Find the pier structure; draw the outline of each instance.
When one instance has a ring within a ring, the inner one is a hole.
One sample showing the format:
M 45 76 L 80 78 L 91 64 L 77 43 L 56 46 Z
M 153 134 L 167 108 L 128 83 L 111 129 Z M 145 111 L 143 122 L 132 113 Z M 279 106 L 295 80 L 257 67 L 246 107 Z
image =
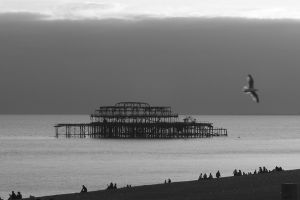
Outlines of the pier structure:
M 91 123 L 64 123 L 55 125 L 55 133 L 56 137 L 63 135 L 67 137 L 71 137 L 75 136 L 79 137 L 104 138 L 200 138 L 218 136 L 227 136 L 227 130 L 223 128 L 215 128 L 211 122 L 196 122 L 195 118 L 193 121 L 190 117 L 186 118 L 182 121 L 179 121 L 178 114 L 173 112 L 170 107 L 158 106 L 151 106 L 147 103 L 139 102 L 121 102 L 111 106 L 102 106 L 90 115 Z

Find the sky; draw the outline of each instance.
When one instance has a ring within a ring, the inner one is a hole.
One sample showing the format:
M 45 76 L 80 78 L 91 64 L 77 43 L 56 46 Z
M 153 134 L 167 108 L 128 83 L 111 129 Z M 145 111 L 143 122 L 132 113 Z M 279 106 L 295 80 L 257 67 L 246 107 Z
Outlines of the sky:
M 45 15 L 45 18 L 55 20 L 59 19 L 63 20 L 102 19 L 112 18 L 119 19 L 125 19 L 129 20 L 147 17 L 163 18 L 184 17 L 238 17 L 264 19 L 300 19 L 300 2 L 296 0 L 221 0 L 0 0 L 0 12 L 4 13 L 11 12 L 22 12 Z
M 98 107 L 104 105 L 112 105 L 121 101 L 138 101 L 147 102 L 155 106 L 171 106 L 175 112 L 182 114 L 299 114 L 300 56 L 300 23 L 298 19 L 300 3 L 293 1 L 238 1 L 234 0 L 228 1 L 215 0 L 207 1 L 154 1 L 136 0 L 102 1 L 86 1 L 72 0 L 66 1 L 26 0 L 26 4 L 19 0 L 0 0 L 0 89 L 1 93 L 0 104 L 0 114 L 88 114 Z M 252 101 L 251 97 L 242 92 L 248 74 L 252 74 L 261 100 L 259 104 Z

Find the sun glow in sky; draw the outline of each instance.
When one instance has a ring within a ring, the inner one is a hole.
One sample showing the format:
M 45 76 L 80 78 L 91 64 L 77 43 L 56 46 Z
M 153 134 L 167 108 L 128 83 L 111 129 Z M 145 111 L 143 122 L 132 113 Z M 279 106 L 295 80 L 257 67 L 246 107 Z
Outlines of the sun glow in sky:
M 0 13 L 22 12 L 45 15 L 46 19 L 65 19 L 70 20 L 93 19 L 107 19 L 111 18 L 122 19 L 138 19 L 147 17 L 158 18 L 191 17 L 235 17 L 263 19 L 300 19 L 300 2 L 296 0 L 214 0 L 0 0 Z

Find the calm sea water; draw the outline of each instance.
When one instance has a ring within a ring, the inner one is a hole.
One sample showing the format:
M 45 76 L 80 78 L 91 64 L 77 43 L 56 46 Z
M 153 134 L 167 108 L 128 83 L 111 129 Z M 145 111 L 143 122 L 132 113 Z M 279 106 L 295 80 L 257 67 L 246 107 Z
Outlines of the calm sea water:
M 265 166 L 271 169 L 277 165 L 287 169 L 300 168 L 300 116 L 194 116 L 200 121 L 212 121 L 216 127 L 223 127 L 228 129 L 229 137 L 202 139 L 143 140 L 77 139 L 55 138 L 53 125 L 57 123 L 70 122 L 88 122 L 90 117 L 83 115 L 0 115 L 0 195 L 3 199 L 8 197 L 8 193 L 13 190 L 22 192 L 24 196 L 34 195 L 34 196 L 64 193 L 79 192 L 83 183 L 90 190 L 104 189 L 109 182 L 116 182 L 120 187 L 127 184 L 136 185 L 162 183 L 165 179 L 170 178 L 174 181 L 193 180 L 198 178 L 199 174 L 220 171 L 222 176 L 230 176 L 235 168 L 245 171 L 252 171 L 260 166 Z

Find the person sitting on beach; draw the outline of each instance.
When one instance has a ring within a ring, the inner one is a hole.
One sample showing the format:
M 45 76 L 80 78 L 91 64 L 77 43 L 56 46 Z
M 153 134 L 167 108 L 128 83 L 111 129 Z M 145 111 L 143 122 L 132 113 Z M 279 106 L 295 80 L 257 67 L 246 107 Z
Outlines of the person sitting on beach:
M 16 199 L 22 199 L 22 195 L 18 190 L 16 197 Z
M 11 191 L 13 192 L 9 195 L 9 197 L 10 195 L 9 200 L 13 200 L 17 198 L 17 197 L 14 191 Z
M 208 174 L 204 173 L 203 178 L 205 181 L 207 179 L 207 175 Z
M 267 173 L 268 171 L 266 167 L 264 165 L 263 169 L 263 173 Z
M 213 179 L 213 177 L 211 173 L 210 172 L 208 179 Z
M 86 193 L 87 192 L 87 188 L 83 185 L 82 186 L 81 193 Z
M 236 176 L 237 176 L 238 173 L 236 168 L 233 172 L 233 175 Z
M 282 167 L 277 167 L 277 165 L 273 171 L 275 170 L 276 171 L 278 172 L 283 171 Z
M 201 173 L 198 179 L 199 182 L 202 178 L 202 173 Z
M 283 171 L 285 170 L 281 167 L 279 167 L 279 171 Z
M 242 175 L 242 171 L 240 169 L 238 172 L 238 176 L 241 176 Z
M 169 185 L 171 183 L 171 179 L 169 177 L 168 181 Z
M 115 183 L 114 185 L 112 182 L 107 186 L 107 190 L 116 189 L 117 189 L 117 184 Z
M 220 178 L 221 175 L 220 174 L 219 169 L 216 174 L 216 178 Z

